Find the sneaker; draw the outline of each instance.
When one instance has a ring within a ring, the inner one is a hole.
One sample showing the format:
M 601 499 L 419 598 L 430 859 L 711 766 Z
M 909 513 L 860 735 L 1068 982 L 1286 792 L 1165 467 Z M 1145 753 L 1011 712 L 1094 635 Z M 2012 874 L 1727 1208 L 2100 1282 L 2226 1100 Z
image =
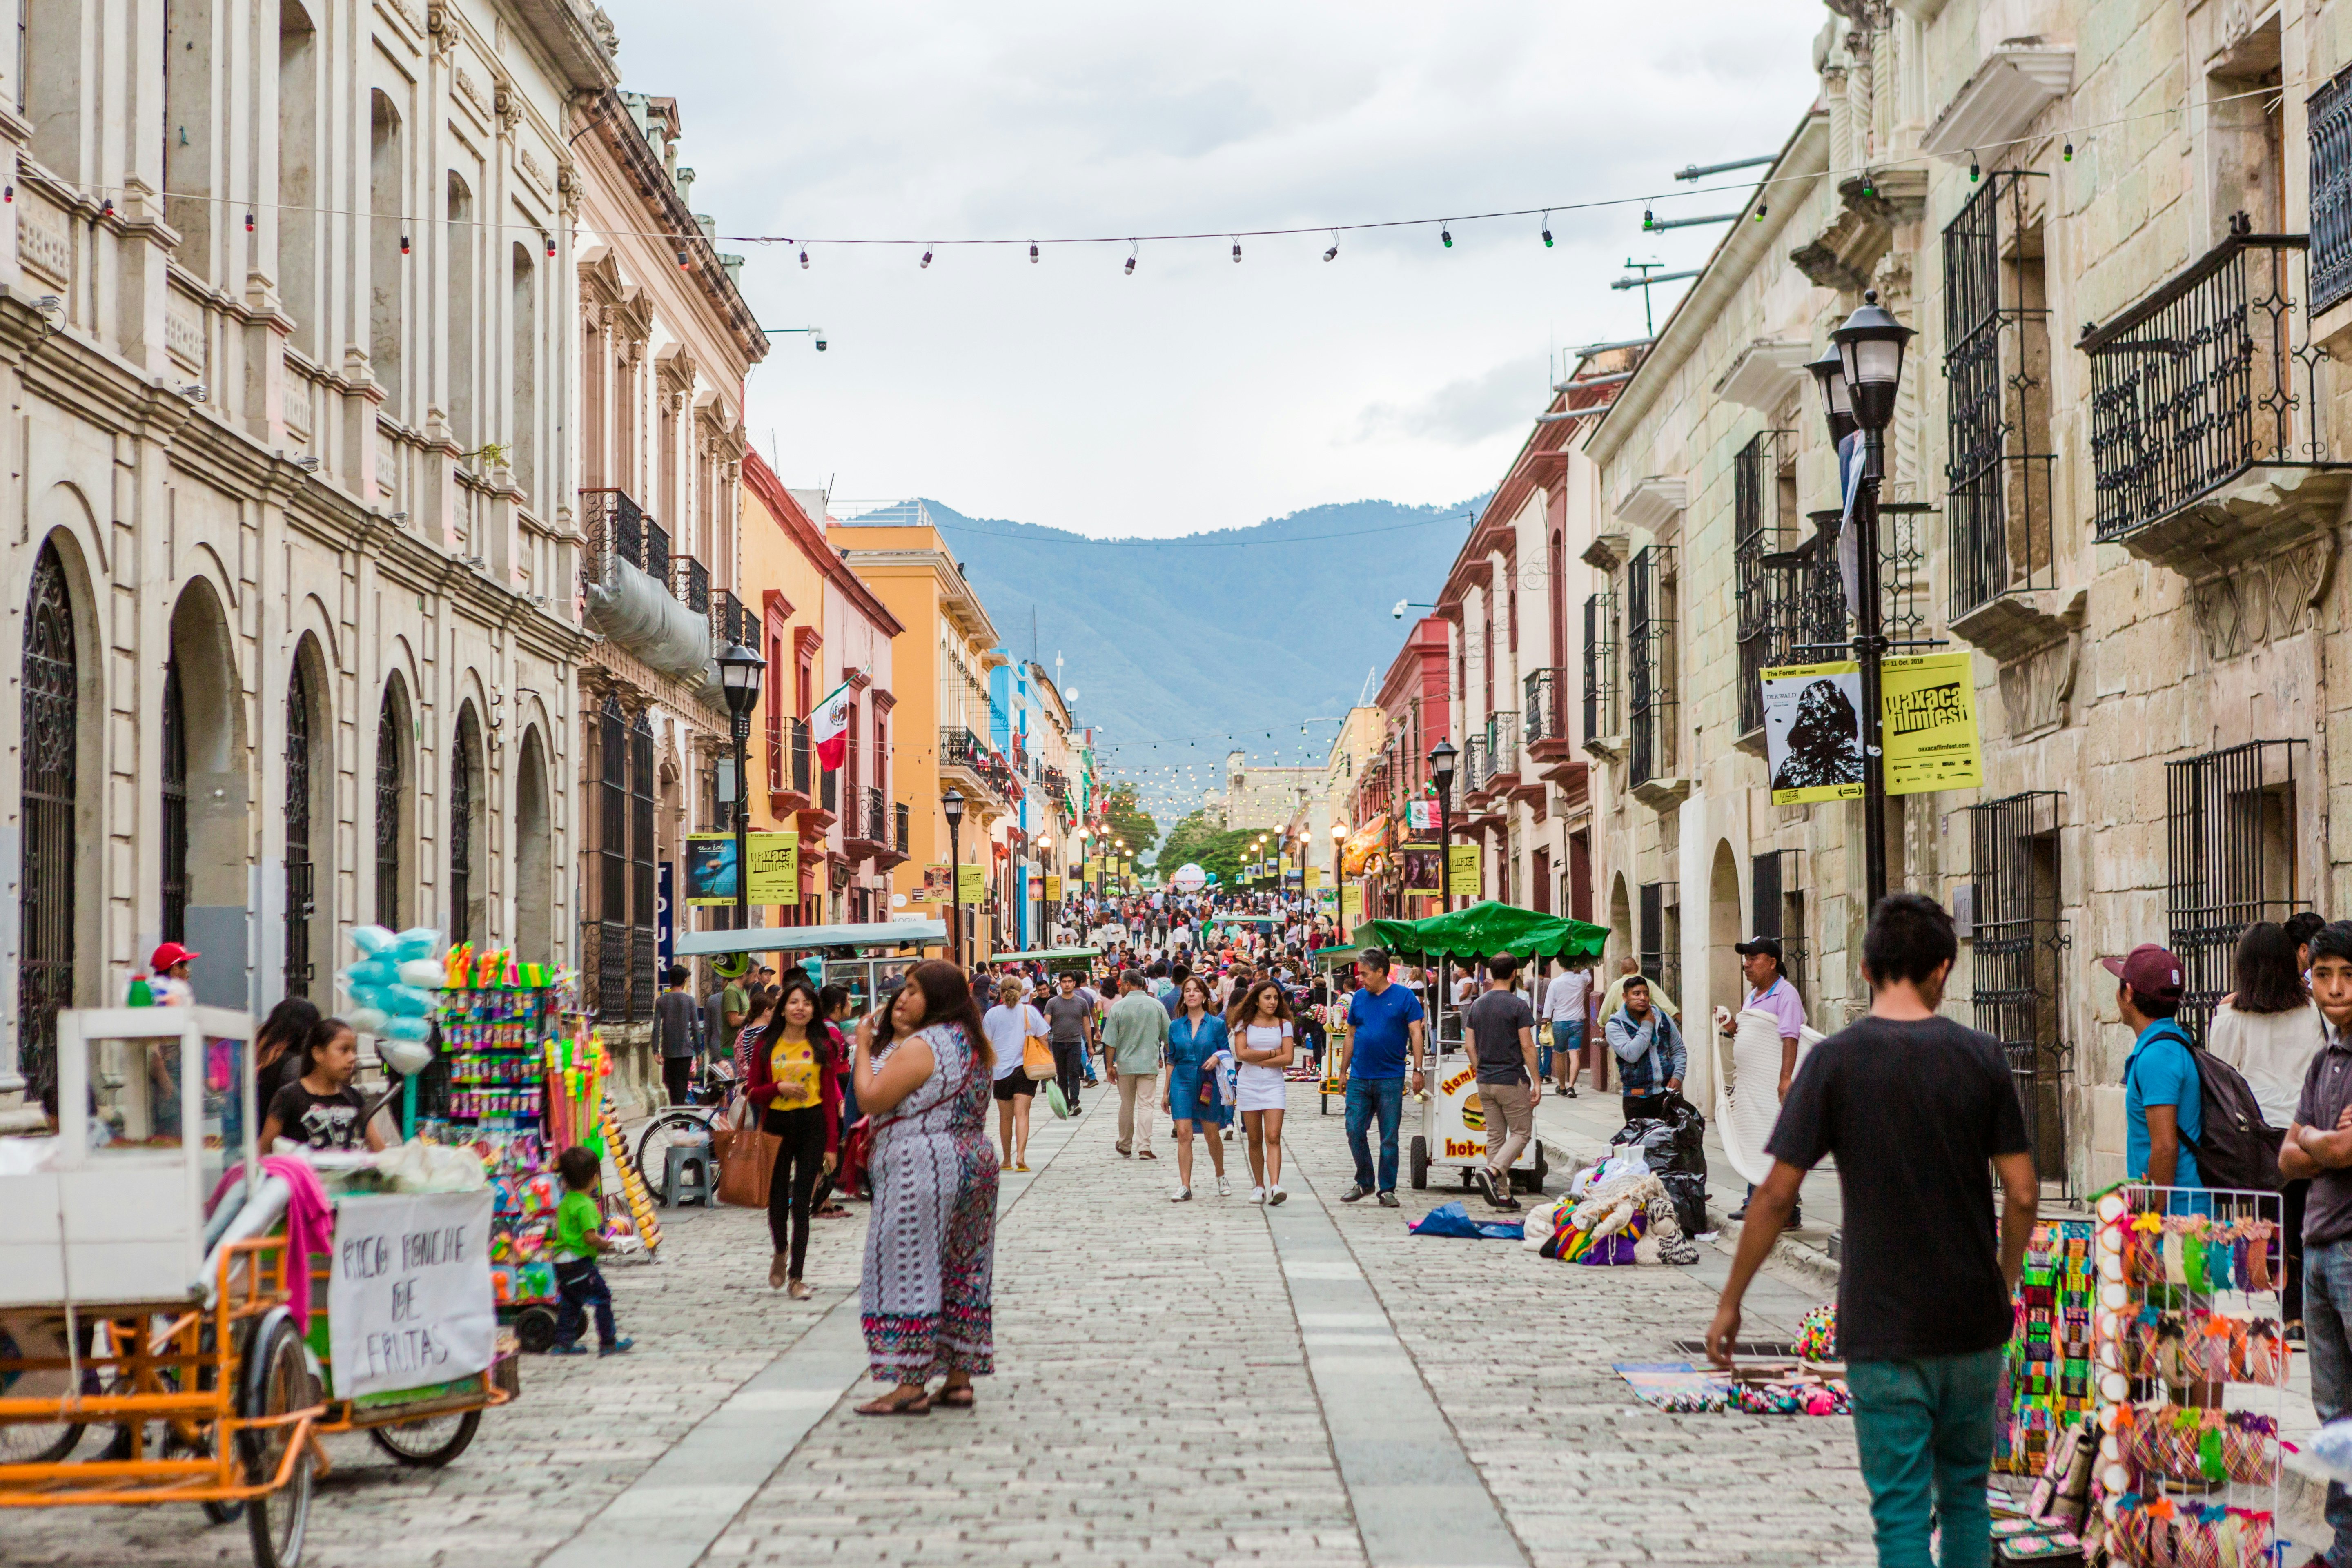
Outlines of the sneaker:
M 1219 1196 L 1232 1196 L 1232 1187 L 1229 1178 L 1220 1174 L 1217 1178 L 1217 1188 Z
M 550 1346 L 546 1353 L 552 1355 L 578 1356 L 589 1353 L 584 1346 L 576 1342 L 569 1344 L 554 1344 Z
M 1250 1193 L 1249 1201 L 1255 1205 L 1264 1205 L 1267 1200 L 1266 1189 L 1261 1185 L 1254 1185 Z
M 1156 1160 L 1156 1153 L 1147 1147 L 1139 1152 L 1138 1157 L 1143 1159 Z
M 634 1338 L 621 1337 L 610 1343 L 600 1346 L 598 1352 L 600 1356 L 607 1356 L 627 1352 L 633 1348 Z
M 1744 1202 L 1740 1206 L 1729 1212 L 1727 1216 L 1729 1220 L 1744 1220 L 1747 1215 L 1747 1205 Z
M 1802 1228 L 1803 1223 L 1801 1209 L 1792 1209 L 1785 1228 L 1791 1230 Z
M 1384 1207 L 1396 1208 L 1401 1206 L 1397 1194 L 1392 1191 L 1382 1191 L 1378 1195 L 1379 1204 Z
M 1483 1166 L 1472 1167 L 1471 1178 L 1474 1184 L 1481 1193 L 1490 1206 L 1500 1206 L 1497 1197 L 1496 1184 L 1489 1168 Z
M 1579 1098 L 1578 1089 L 1573 1085 L 1566 1085 L 1561 1087 L 1561 1092 L 1567 1098 Z
M 1351 1184 L 1340 1195 L 1340 1202 L 1351 1204 L 1370 1195 L 1369 1190 L 1360 1184 Z
M 1286 1200 L 1286 1191 L 1280 1184 L 1276 1184 L 1268 1191 L 1267 1201 L 1270 1205 L 1279 1205 Z
M 1185 1186 L 1178 1186 L 1171 1194 L 1170 1201 L 1179 1203 L 1192 1200 L 1192 1189 Z

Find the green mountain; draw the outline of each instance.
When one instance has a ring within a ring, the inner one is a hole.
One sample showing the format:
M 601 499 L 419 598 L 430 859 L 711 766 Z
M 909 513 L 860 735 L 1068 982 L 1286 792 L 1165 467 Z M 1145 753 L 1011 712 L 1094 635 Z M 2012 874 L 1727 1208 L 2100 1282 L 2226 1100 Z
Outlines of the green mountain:
M 1147 806 L 1166 825 L 1184 816 L 1234 748 L 1262 763 L 1323 763 L 1340 716 L 1386 671 L 1417 611 L 1392 616 L 1397 600 L 1433 600 L 1484 497 L 1450 507 L 1416 507 L 1373 500 L 1318 506 L 1249 526 L 1152 541 L 1098 540 L 1060 530 L 963 515 L 936 501 L 924 502 L 1015 657 L 1034 657 L 1071 691 L 1077 722 L 1095 726 L 1106 771 L 1138 780 Z

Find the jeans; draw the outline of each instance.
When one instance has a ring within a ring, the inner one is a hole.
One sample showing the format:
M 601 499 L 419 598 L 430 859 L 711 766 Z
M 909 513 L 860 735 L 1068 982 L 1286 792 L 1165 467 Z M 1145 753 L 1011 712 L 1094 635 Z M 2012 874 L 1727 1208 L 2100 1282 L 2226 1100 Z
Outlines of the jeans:
M 2352 1240 L 2340 1240 L 2305 1247 L 2303 1258 L 2303 1310 L 2315 1411 L 2323 1425 L 2352 1411 Z M 2352 1495 L 2341 1482 L 2329 1482 L 2324 1513 L 2335 1534 L 2326 1560 L 2337 1568 L 2352 1568 Z
M 670 1105 L 683 1105 L 688 1103 L 689 1086 L 693 1058 L 681 1056 L 663 1058 L 662 1068 L 667 1103 Z
M 1399 1142 L 1403 1088 L 1403 1079 L 1367 1079 L 1350 1077 L 1347 1084 L 1345 1116 L 1346 1133 L 1354 1161 L 1356 1185 L 1368 1191 L 1392 1192 L 1397 1184 Z M 1381 1141 L 1377 1184 L 1367 1134 L 1375 1117 L 1379 1120 Z
M 1994 1434 L 1994 1403 L 2004 1352 L 1999 1348 L 1970 1353 L 1906 1360 L 1853 1360 L 1847 1364 L 1860 1468 L 1870 1492 L 1879 1568 L 1930 1568 L 1930 1529 L 1941 1527 L 1941 1568 L 1985 1568 L 1990 1560 L 1990 1521 L 1985 1495 Z
M 1584 1025 L 1580 1020 L 1556 1020 L 1550 1025 L 1549 1044 L 1539 1045 L 1539 1072 L 1544 1078 L 1552 1079 L 1555 1058 L 1565 1058 L 1568 1064 L 1563 1070 L 1563 1076 L 1572 1079 L 1580 1065 L 1578 1058 L 1584 1044 Z
M 1087 1058 L 1086 1044 L 1082 1041 L 1052 1041 L 1050 1045 L 1056 1069 L 1056 1078 L 1071 1113 L 1075 1114 L 1080 1110 L 1080 1091 Z
M 589 1312 L 593 1309 L 600 1346 L 610 1346 L 616 1342 L 617 1332 L 609 1288 L 593 1260 L 557 1261 L 552 1267 L 561 1298 L 554 1342 L 563 1347 L 577 1344 L 586 1328 Z

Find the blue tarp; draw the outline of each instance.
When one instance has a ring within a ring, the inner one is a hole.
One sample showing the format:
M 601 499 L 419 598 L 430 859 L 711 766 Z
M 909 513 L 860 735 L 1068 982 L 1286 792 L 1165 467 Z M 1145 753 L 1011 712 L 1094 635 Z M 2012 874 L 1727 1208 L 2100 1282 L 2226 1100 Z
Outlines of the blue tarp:
M 1431 1212 L 1410 1227 L 1413 1235 L 1450 1238 L 1524 1240 L 1524 1229 L 1522 1221 L 1481 1221 L 1471 1218 L 1461 1201 L 1448 1203 Z

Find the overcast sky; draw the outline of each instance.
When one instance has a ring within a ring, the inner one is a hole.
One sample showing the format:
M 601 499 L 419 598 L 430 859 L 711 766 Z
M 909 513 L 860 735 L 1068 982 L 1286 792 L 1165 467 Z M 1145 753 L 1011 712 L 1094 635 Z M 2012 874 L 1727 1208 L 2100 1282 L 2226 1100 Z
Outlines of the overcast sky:
M 1158 6 L 1015 0 L 977 7 L 887 0 L 820 5 L 755 0 L 603 0 L 619 26 L 625 88 L 679 99 L 695 205 L 728 235 L 1022 240 L 989 248 L 942 245 L 927 270 L 916 247 L 813 244 L 806 271 L 785 246 L 747 246 L 746 291 L 764 326 L 824 326 L 830 348 L 783 336 L 750 384 L 751 428 L 792 485 L 835 482 L 840 499 L 931 495 L 962 510 L 1107 535 L 1164 535 L 1238 525 L 1323 501 L 1454 502 L 1496 483 L 1544 399 L 1555 348 L 1641 333 L 1641 295 L 1607 289 L 1629 258 L 1696 265 L 1720 228 L 1642 236 L 1639 207 L 1553 214 L 1549 251 L 1534 217 L 1454 224 L 1451 250 L 1431 227 L 1341 236 L 1339 259 L 1324 264 L 1328 234 L 1232 241 L 1146 244 L 1129 278 L 1127 246 L 1051 246 L 1031 265 L 1028 238 L 1281 227 L 1475 212 L 1672 190 L 1673 169 L 1777 151 L 1811 101 L 1810 42 L 1829 14 L 1801 0 L 1681 0 L 1666 5 L 1194 0 Z M 1659 202 L 1660 216 L 1737 209 L 1737 195 Z

